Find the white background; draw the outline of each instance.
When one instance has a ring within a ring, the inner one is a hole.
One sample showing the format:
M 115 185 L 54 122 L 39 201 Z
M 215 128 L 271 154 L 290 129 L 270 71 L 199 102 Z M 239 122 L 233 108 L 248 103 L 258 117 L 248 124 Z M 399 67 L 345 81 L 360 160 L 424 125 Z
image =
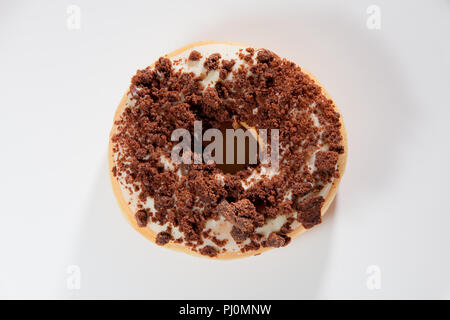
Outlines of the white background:
M 123 1 L 121 6 L 112 1 L 60 1 L 0 2 L 1 169 L 0 186 L 0 297 L 5 298 L 395 298 L 450 298 L 449 130 L 450 106 L 450 1 L 444 1 L 213 1 Z M 341 110 L 348 130 L 349 156 L 346 171 L 336 199 L 322 224 L 296 239 L 287 247 L 250 258 L 225 262 L 196 258 L 159 247 L 147 241 L 129 226 L 122 216 L 111 189 L 107 169 L 107 143 L 114 112 L 136 69 L 145 67 L 162 55 L 190 43 L 201 40 L 230 40 L 268 48 L 308 69 L 323 83 Z M 381 30 L 367 29 L 367 8 L 374 3 L 381 9 Z M 67 29 L 67 6 L 75 3 L 81 10 L 81 29 Z M 80 266 L 82 288 L 73 291 L 67 287 L 69 265 Z M 381 288 L 371 291 L 367 285 L 367 268 L 373 265 L 380 269 Z

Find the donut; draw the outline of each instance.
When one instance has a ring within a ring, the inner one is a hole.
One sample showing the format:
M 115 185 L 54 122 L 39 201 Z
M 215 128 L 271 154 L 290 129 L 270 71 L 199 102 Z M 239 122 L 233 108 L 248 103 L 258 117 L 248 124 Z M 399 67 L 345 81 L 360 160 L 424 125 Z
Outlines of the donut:
M 270 249 L 284 247 L 301 233 L 319 224 L 334 198 L 345 168 L 347 153 L 347 137 L 341 114 L 327 92 L 311 74 L 296 64 L 271 51 L 232 42 L 205 41 L 189 45 L 160 58 L 152 65 L 136 72 L 116 111 L 109 141 L 109 171 L 114 193 L 120 207 L 131 226 L 146 238 L 158 245 L 202 257 L 217 259 L 231 259 L 257 255 Z M 205 139 L 207 129 L 216 129 L 215 133 L 246 132 L 245 163 L 204 161 Z M 172 136 L 177 129 L 191 134 L 190 144 L 200 145 L 200 152 L 196 149 L 183 155 L 183 162 L 173 160 L 173 149 L 180 142 Z M 250 161 L 249 148 L 252 137 L 256 142 L 257 148 L 277 155 L 276 162 Z M 199 143 L 195 132 L 195 125 L 202 123 Z

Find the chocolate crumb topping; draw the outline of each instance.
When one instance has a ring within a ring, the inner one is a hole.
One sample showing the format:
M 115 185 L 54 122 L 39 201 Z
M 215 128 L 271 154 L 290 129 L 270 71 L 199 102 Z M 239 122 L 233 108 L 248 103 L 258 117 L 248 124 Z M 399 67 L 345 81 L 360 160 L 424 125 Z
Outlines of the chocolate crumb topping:
M 229 72 L 231 71 L 236 62 L 234 59 L 230 60 L 224 60 L 226 59 L 222 60 L 222 65 L 225 70 Z
M 280 234 L 273 232 L 268 236 L 267 242 L 267 246 L 272 247 L 276 247 L 276 248 L 280 247 L 285 246 L 290 242 L 290 237 Z
M 139 227 L 143 227 L 147 226 L 147 212 L 144 210 L 140 210 L 135 213 L 135 218 Z
M 214 247 L 207 245 L 200 249 L 199 252 L 203 255 L 210 256 L 208 257 L 213 257 L 217 256 L 218 252 L 218 250 Z
M 331 174 L 334 172 L 338 159 L 338 153 L 334 151 L 318 151 L 316 154 L 315 165 L 318 170 L 324 173 Z
M 274 60 L 275 55 L 270 51 L 265 49 L 262 49 L 258 51 L 257 56 L 256 58 L 259 63 L 265 63 L 267 64 Z
M 323 196 L 311 196 L 301 201 L 298 205 L 298 221 L 302 223 L 303 226 L 307 229 L 311 228 L 315 225 L 321 223 L 321 210 L 324 200 Z
M 221 240 L 214 236 L 210 236 L 211 241 L 215 243 L 218 247 L 223 247 L 228 241 L 228 239 L 223 239 Z
M 202 111 L 210 117 L 212 117 L 219 121 L 223 122 L 229 120 L 229 115 L 217 93 L 216 89 L 212 87 L 205 88 L 203 95 L 203 100 Z
M 155 65 L 155 69 L 165 75 L 167 75 L 170 73 L 172 64 L 170 60 L 166 58 L 161 57 L 156 63 Z
M 311 183 L 305 182 L 297 182 L 293 184 L 292 188 L 292 192 L 294 196 L 294 198 L 298 198 L 302 197 L 306 195 L 311 191 L 313 187 L 312 187 Z
M 235 226 L 233 226 L 230 233 L 232 237 L 235 241 L 236 243 L 240 243 L 244 241 L 248 238 L 248 232 L 244 231 L 240 229 Z
M 291 232 L 292 231 L 291 227 L 291 223 L 290 222 L 286 222 L 280 229 L 280 233 L 285 234 L 287 234 Z
M 251 240 L 251 242 L 243 247 L 241 250 L 241 252 L 253 251 L 258 250 L 261 246 L 262 245 L 258 242 L 254 240 Z
M 225 80 L 226 79 L 228 75 L 228 71 L 224 68 L 220 69 L 219 73 L 219 77 L 221 80 Z
M 172 238 L 171 234 L 161 231 L 163 232 L 159 232 L 156 237 L 156 244 L 163 246 L 164 245 L 168 243 Z
M 264 223 L 264 216 L 256 211 L 256 209 L 252 203 L 248 199 L 244 199 L 233 203 L 228 203 L 225 199 L 217 208 L 217 212 L 225 217 L 226 221 L 227 220 L 240 230 L 245 233 L 252 233 L 256 227 L 262 226 Z
M 193 61 L 197 61 L 201 59 L 202 57 L 201 53 L 195 50 L 193 50 L 190 54 L 188 58 L 188 60 Z
M 220 57 L 221 59 L 221 55 L 219 53 L 216 53 L 212 54 L 206 59 L 204 63 L 204 67 L 209 70 L 214 70 L 218 68 Z
M 203 65 L 207 72 L 219 72 L 219 79 L 212 85 L 204 86 L 205 73 L 199 75 L 176 68 L 182 61 L 162 57 L 151 67 L 137 71 L 130 86 L 129 97 L 133 103 L 128 105 L 115 123 L 116 130 L 112 137 L 113 151 L 116 155 L 112 172 L 126 190 L 135 194 L 138 202 L 135 217 L 139 227 L 146 227 L 148 223 L 170 226 L 157 234 L 156 243 L 163 246 L 170 241 L 182 244 L 211 258 L 227 250 L 227 245 L 234 245 L 243 252 L 257 250 L 261 247 L 279 247 L 287 245 L 296 220 L 308 229 L 321 222 L 321 214 L 324 198 L 318 194 L 339 175 L 338 160 L 344 149 L 340 118 L 331 100 L 327 99 L 318 85 L 295 64 L 265 49 L 248 48 L 239 51 L 235 60 L 224 60 L 218 52 L 208 56 Z M 270 177 L 261 174 L 267 165 L 260 163 L 253 166 L 244 166 L 235 173 L 225 172 L 219 164 L 170 164 L 172 147 L 178 142 L 170 140 L 174 129 L 184 128 L 193 134 L 194 121 L 202 121 L 204 129 L 222 127 L 233 120 L 256 129 L 279 129 L 280 165 L 278 171 Z M 267 236 L 257 231 L 269 221 L 283 214 L 287 221 L 282 227 Z M 230 225 L 229 241 L 211 231 L 207 225 L 212 220 Z M 188 61 L 199 61 L 203 55 L 194 49 L 189 55 Z M 153 199 L 155 211 L 150 211 L 146 205 L 148 199 Z M 183 235 L 174 239 L 171 232 L 175 227 Z M 254 173 L 260 173 L 260 179 L 252 179 Z

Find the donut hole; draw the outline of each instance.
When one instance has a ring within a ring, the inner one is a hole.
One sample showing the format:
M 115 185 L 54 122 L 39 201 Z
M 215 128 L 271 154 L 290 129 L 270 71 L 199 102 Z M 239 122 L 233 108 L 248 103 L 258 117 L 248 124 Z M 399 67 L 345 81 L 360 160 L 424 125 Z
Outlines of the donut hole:
M 256 137 L 252 134 L 248 133 L 247 129 L 232 121 L 226 121 L 214 124 L 214 128 L 219 130 L 222 134 L 222 161 L 220 161 L 220 155 L 218 155 L 219 159 L 215 163 L 216 168 L 220 170 L 224 174 L 236 174 L 241 171 L 257 167 L 260 162 L 258 155 L 259 145 Z M 246 133 L 245 138 L 234 136 L 232 145 L 229 145 L 229 140 L 227 137 L 227 131 L 228 129 L 241 130 Z M 206 147 L 215 141 L 213 137 L 212 141 L 208 141 L 202 140 L 202 152 L 204 152 Z M 211 154 L 212 157 L 216 157 L 215 148 Z M 207 129 L 208 128 L 203 128 L 203 135 Z M 231 157 L 234 153 L 234 159 Z M 243 159 L 243 154 L 244 156 L 244 162 Z
M 223 122 L 219 128 L 224 136 L 223 151 L 223 155 L 225 160 L 223 164 L 216 164 L 217 168 L 225 174 L 236 174 L 240 171 L 244 170 L 248 168 L 255 168 L 259 163 L 258 151 L 259 145 L 257 140 L 254 135 L 248 135 L 244 141 L 234 138 L 234 142 L 232 146 L 227 145 L 226 133 L 226 129 L 235 129 L 233 126 L 233 122 Z M 227 155 L 229 151 L 230 153 L 230 148 L 233 148 L 234 152 L 233 151 L 234 157 L 232 163 L 226 163 Z M 240 152 L 245 154 L 245 159 L 244 163 L 238 163 L 238 153 Z M 256 154 L 250 154 L 250 144 L 256 145 Z M 256 163 L 250 163 L 251 156 L 256 157 Z M 238 129 L 242 129 L 245 131 L 246 129 L 241 126 L 238 126 Z

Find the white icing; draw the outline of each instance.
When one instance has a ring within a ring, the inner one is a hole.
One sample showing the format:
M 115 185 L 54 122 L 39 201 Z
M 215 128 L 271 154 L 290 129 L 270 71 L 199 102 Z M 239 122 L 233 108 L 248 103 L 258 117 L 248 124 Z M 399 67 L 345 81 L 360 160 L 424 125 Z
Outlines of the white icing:
M 272 232 L 276 231 L 275 232 L 280 230 L 282 226 L 286 223 L 287 219 L 285 215 L 278 215 L 276 218 L 272 219 L 267 219 L 265 225 L 256 229 L 256 233 L 262 234 L 266 237 Z

